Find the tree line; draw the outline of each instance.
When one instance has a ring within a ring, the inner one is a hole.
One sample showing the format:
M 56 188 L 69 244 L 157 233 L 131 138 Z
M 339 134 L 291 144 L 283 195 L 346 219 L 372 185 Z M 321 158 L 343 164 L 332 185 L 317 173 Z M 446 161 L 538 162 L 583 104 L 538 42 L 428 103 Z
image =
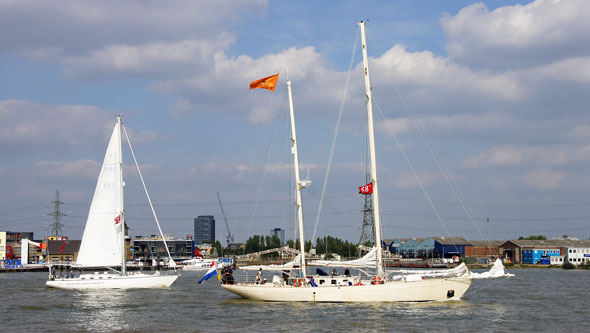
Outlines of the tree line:
M 253 235 L 245 243 L 244 248 L 232 251 L 225 249 L 223 253 L 226 255 L 236 254 L 234 255 L 253 253 L 281 247 L 281 246 L 285 245 L 298 250 L 300 250 L 299 239 L 289 239 L 283 245 L 277 236 L 273 235 Z M 352 257 L 357 255 L 357 244 L 356 244 L 331 236 L 320 238 L 319 236 L 316 240 L 316 245 L 315 249 L 317 254 L 337 254 L 344 257 Z M 309 252 L 312 247 L 312 241 L 305 241 L 305 251 Z M 263 256 L 270 257 L 278 256 L 278 253 L 271 253 Z M 367 243 L 366 246 L 372 246 L 372 244 Z M 217 245 L 218 241 L 214 243 Z

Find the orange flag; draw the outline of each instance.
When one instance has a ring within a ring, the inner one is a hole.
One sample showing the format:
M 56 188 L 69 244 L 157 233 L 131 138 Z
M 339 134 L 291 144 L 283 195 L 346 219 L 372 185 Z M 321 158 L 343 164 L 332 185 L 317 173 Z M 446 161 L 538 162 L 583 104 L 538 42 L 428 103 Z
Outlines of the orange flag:
M 258 88 L 262 89 L 262 88 L 270 90 L 274 92 L 278 78 L 279 74 L 275 74 L 275 75 L 270 76 L 254 81 L 250 83 L 250 89 L 253 89 Z

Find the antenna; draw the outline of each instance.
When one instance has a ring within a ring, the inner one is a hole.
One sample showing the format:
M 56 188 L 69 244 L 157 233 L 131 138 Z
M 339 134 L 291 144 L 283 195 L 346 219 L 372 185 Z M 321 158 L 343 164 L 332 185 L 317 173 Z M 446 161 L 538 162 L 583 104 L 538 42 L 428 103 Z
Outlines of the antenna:
M 56 200 L 49 203 L 55 204 L 54 205 L 54 212 L 47 215 L 54 217 L 54 221 L 52 225 L 51 235 L 49 236 L 63 236 L 62 230 L 62 226 L 64 226 L 61 222 L 61 217 L 66 216 L 68 216 L 65 214 L 60 212 L 60 205 L 65 204 L 59 200 L 59 190 L 57 190 L 56 193 Z

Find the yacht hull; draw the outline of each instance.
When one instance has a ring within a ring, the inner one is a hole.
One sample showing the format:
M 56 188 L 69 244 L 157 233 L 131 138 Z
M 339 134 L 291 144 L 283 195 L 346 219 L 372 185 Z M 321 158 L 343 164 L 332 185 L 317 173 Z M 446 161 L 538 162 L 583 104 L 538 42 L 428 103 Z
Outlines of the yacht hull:
M 427 279 L 413 282 L 393 281 L 375 285 L 369 284 L 365 285 L 341 286 L 323 286 L 315 287 L 305 286 L 297 287 L 289 285 L 278 286 L 271 284 L 260 285 L 248 284 L 220 285 L 226 290 L 247 299 L 265 301 L 290 302 L 410 302 L 433 301 L 456 300 L 461 298 L 470 286 L 472 280 L 468 277 L 441 278 Z
M 149 275 L 140 273 L 123 276 L 111 274 L 85 274 L 75 278 L 65 278 L 46 281 L 46 286 L 59 289 L 77 290 L 86 289 L 131 289 L 154 288 L 168 288 L 180 275 Z

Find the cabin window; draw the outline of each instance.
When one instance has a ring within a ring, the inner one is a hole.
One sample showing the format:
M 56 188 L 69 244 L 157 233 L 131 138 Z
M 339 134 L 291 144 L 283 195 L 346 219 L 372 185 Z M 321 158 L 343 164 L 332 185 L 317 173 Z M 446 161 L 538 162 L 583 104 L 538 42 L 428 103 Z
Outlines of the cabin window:
M 335 285 L 337 282 L 336 280 L 331 280 L 331 284 Z

